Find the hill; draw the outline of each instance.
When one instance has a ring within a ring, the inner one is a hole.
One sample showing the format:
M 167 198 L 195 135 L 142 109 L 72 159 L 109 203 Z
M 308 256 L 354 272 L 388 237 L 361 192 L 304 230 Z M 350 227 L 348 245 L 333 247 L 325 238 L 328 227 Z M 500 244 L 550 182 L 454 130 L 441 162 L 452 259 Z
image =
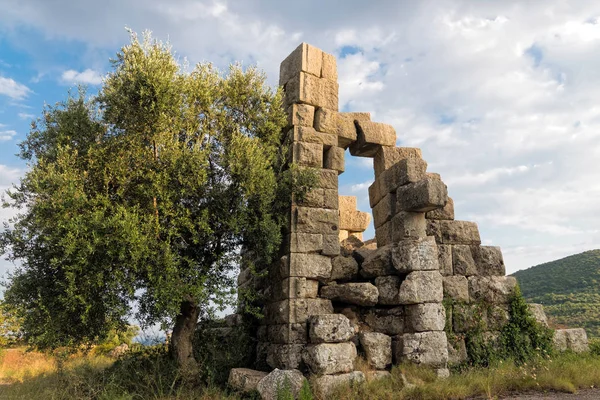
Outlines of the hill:
M 568 327 L 584 327 L 590 337 L 600 337 L 600 249 L 588 251 L 561 259 L 532 267 L 512 274 L 517 278 L 524 296 L 530 302 L 543 304 L 547 315 L 555 325 L 564 325 Z

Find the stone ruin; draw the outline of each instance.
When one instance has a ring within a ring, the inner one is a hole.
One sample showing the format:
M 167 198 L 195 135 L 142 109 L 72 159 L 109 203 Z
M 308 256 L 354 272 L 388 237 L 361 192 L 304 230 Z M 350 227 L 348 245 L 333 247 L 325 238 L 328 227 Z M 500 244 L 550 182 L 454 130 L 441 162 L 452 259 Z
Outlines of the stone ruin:
M 385 376 L 392 364 L 408 361 L 433 367 L 440 377 L 448 376 L 448 363 L 459 363 L 468 357 L 463 333 L 475 324 L 483 324 L 485 338 L 494 339 L 508 319 L 508 301 L 517 284 L 514 277 L 507 276 L 500 247 L 482 245 L 477 223 L 455 219 L 454 205 L 439 174 L 428 171 L 419 148 L 396 147 L 396 132 L 392 126 L 372 121 L 369 113 L 338 112 L 338 83 L 335 57 L 307 44 L 301 44 L 281 63 L 279 83 L 284 89 L 289 121 L 290 161 L 301 167 L 316 169 L 319 183 L 303 200 L 292 200 L 290 224 L 280 261 L 269 267 L 266 279 L 244 268 L 237 279 L 240 289 L 252 287 L 262 293 L 264 316 L 256 333 L 256 369 L 298 370 L 318 376 L 313 381 L 321 393 L 326 393 L 338 383 L 365 380 L 364 372 L 355 371 L 357 355 L 362 355 L 372 370 L 369 378 Z M 344 157 L 347 149 L 352 156 L 372 158 L 375 178 L 368 191 L 375 229 L 375 239 L 363 243 L 362 233 L 369 227 L 370 213 L 358 211 L 355 197 L 338 195 L 338 175 L 344 172 Z M 265 387 L 265 372 L 234 368 L 229 383 L 240 388 L 254 387 Z M 585 350 L 584 330 L 564 330 L 556 334 L 558 347 Z M 537 320 L 547 324 L 543 310 L 540 305 L 531 305 Z M 297 370 L 287 375 L 290 381 L 302 383 Z M 483 312 L 474 305 L 484 301 L 487 305 Z M 445 330 L 447 323 L 453 333 L 450 339 Z

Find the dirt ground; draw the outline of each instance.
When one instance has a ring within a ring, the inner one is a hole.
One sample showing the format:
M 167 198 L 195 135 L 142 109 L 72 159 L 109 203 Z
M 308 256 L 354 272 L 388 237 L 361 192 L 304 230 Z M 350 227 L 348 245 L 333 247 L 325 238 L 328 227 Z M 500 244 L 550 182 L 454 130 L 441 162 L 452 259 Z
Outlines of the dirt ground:
M 600 400 L 600 388 L 596 388 L 592 389 L 580 389 L 577 393 L 573 394 L 552 392 L 546 393 L 531 393 L 518 395 L 514 395 L 505 397 L 501 397 L 501 399 L 506 400 L 564 400 Z

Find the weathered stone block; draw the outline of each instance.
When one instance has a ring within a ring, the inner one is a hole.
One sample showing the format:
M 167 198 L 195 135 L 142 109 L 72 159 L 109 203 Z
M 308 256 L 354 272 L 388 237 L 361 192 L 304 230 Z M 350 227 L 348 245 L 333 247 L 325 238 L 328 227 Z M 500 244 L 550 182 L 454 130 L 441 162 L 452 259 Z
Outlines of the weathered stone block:
M 297 323 L 301 324 L 306 322 L 309 317 L 314 315 L 329 314 L 333 313 L 333 307 L 330 300 L 318 298 L 314 299 L 292 299 L 271 303 L 264 307 L 265 317 L 265 321 L 270 324 L 293 324 Z
M 477 267 L 471 253 L 471 247 L 467 245 L 452 245 L 452 252 L 453 270 L 455 275 L 472 276 L 478 273 Z
M 341 314 L 326 314 L 326 315 L 311 316 L 308 321 L 310 342 L 314 344 L 323 343 L 334 343 L 345 342 L 351 339 L 355 334 L 354 328 L 347 317 Z
M 463 333 L 478 327 L 482 330 L 487 329 L 487 309 L 479 304 L 454 304 L 452 314 L 453 331 L 459 333 Z
M 455 244 L 476 245 L 480 245 L 481 241 L 478 229 L 477 224 L 473 222 L 464 221 L 434 220 L 427 220 L 427 234 L 436 237 L 436 242 L 443 244 Z
M 401 211 L 391 218 L 392 240 L 395 244 L 401 240 L 423 238 L 426 236 L 426 221 L 424 213 L 420 213 Z
M 315 107 L 305 104 L 292 104 L 288 109 L 288 126 L 300 126 L 313 127 L 314 121 L 315 111 Z
M 366 371 L 365 375 L 367 382 L 370 382 L 385 379 L 391 379 L 392 375 L 389 371 L 381 370 L 369 370 L 371 371 Z
M 492 305 L 488 307 L 487 314 L 487 326 L 489 330 L 496 331 L 501 331 L 505 324 L 509 322 L 509 317 L 508 306 L 503 304 L 504 305 Z
M 453 275 L 452 245 L 444 245 L 438 244 L 438 248 L 440 271 L 443 276 L 449 276 Z
M 585 352 L 589 351 L 588 339 L 586 332 L 583 328 L 576 328 L 574 329 L 566 329 L 565 331 L 567 344 L 567 348 L 577 353 Z
M 339 239 L 338 234 L 323 234 L 323 246 L 322 255 L 333 256 L 340 254 L 340 250 Z
M 321 77 L 324 58 L 323 51 L 315 47 L 305 43 L 302 43 L 284 60 L 280 63 L 280 76 L 279 85 L 283 86 L 291 79 L 297 76 L 302 72 L 310 74 L 316 77 Z
M 291 253 L 289 256 L 289 268 L 286 270 L 285 264 L 282 265 L 281 278 L 294 277 L 303 277 L 318 280 L 325 282 L 330 280 L 331 276 L 332 266 L 330 257 L 317 254 Z
M 288 236 L 286 240 L 289 240 L 289 251 L 293 253 L 308 253 L 321 251 L 323 248 L 323 234 L 299 233 L 293 233 Z
M 294 152 L 293 161 L 299 165 L 303 166 L 314 167 L 320 168 L 323 167 L 323 144 L 318 143 L 314 143 L 294 142 L 293 145 Z
M 388 305 L 400 305 L 399 290 L 402 279 L 398 276 L 381 276 L 376 278 L 375 279 L 375 284 L 378 290 L 379 294 L 379 298 L 378 300 L 379 304 Z
M 364 278 L 373 278 L 379 276 L 392 275 L 396 273 L 396 271 L 392 262 L 392 245 L 387 245 L 389 246 L 380 247 L 375 250 L 368 250 L 368 254 L 362 263 L 360 273 Z
M 383 333 L 392 336 L 398 335 L 404 333 L 405 309 L 404 307 L 394 307 L 396 308 L 370 309 L 365 316 L 365 322 L 373 331 Z
M 328 285 L 322 287 L 320 293 L 321 297 L 332 300 L 333 301 L 364 306 L 372 306 L 377 304 L 379 295 L 377 287 L 367 282 L 361 282 L 357 283 L 348 283 Z
M 313 127 L 299 126 L 294 126 L 289 130 L 288 134 L 291 140 L 299 142 L 307 143 L 311 143 L 322 144 L 324 150 L 326 150 L 337 146 L 337 136 L 333 134 L 322 132 L 316 131 Z
M 448 364 L 459 364 L 466 361 L 468 357 L 466 346 L 464 338 L 460 338 L 455 336 L 453 340 L 448 340 Z
M 356 196 L 339 196 L 338 200 L 340 213 L 341 212 L 349 211 L 353 211 L 357 210 L 357 200 Z
M 376 242 L 378 247 L 382 247 L 393 244 L 393 233 L 394 235 L 392 223 L 393 222 L 389 221 L 374 229 L 375 231 L 375 236 Z
M 398 187 L 413 183 L 415 184 L 419 182 L 428 180 L 426 174 L 427 163 L 422 158 L 407 158 L 399 161 L 381 174 L 378 178 L 380 185 L 380 191 L 382 195 L 396 191 Z M 435 186 L 440 186 L 441 181 L 435 181 L 439 183 Z
M 399 363 L 405 361 L 409 361 L 418 364 L 428 365 L 436 367 L 445 367 L 448 360 L 448 354 L 446 333 L 442 331 L 436 331 L 434 332 L 406 333 L 400 337 L 396 337 L 393 344 L 395 363 Z
M 257 389 L 257 385 L 264 377 L 268 375 L 266 372 L 260 371 L 244 368 L 233 368 L 230 372 L 228 380 L 228 385 L 235 390 L 244 393 L 248 393 L 253 391 Z
M 335 146 L 333 146 L 328 149 L 325 154 L 324 165 L 325 168 L 336 170 L 340 173 L 344 172 L 345 168 L 344 155 L 345 152 L 343 148 Z
M 528 307 L 528 308 L 535 320 L 540 324 L 546 327 L 548 327 L 548 321 L 542 304 L 530 303 L 529 302 Z
M 336 281 L 345 281 L 355 279 L 358 275 L 359 266 L 357 262 L 354 258 L 350 256 L 346 257 L 342 256 L 338 256 L 332 259 L 332 267 L 331 280 Z
M 402 283 L 400 287 L 399 295 L 401 304 L 414 304 L 432 302 L 442 302 L 443 298 L 443 282 L 441 274 L 437 271 L 417 271 L 409 273 Z
M 396 211 L 402 211 L 425 212 L 444 207 L 447 201 L 447 189 L 445 184 L 441 181 L 430 179 L 425 179 L 417 182 L 398 187 L 396 194 L 397 201 L 396 206 Z
M 454 203 L 452 198 L 448 197 L 448 200 L 445 206 L 441 208 L 427 212 L 426 217 L 427 219 L 440 220 L 454 220 L 455 213 L 454 212 Z
M 446 314 L 444 306 L 440 303 L 424 303 L 426 304 L 407 305 L 406 309 L 405 330 L 412 332 L 437 331 L 443 331 L 445 326 L 446 318 Z
M 434 237 L 426 237 L 417 239 L 406 239 L 399 242 L 392 252 L 392 261 L 395 268 L 399 273 L 407 273 L 415 271 L 439 271 L 438 249 Z
M 399 162 L 400 160 L 410 158 L 422 158 L 422 153 L 419 148 L 395 147 L 382 146 L 375 155 L 374 160 L 375 177 L 378 178 L 381 173 Z
M 323 398 L 327 398 L 333 394 L 338 387 L 348 385 L 357 384 L 365 381 L 365 376 L 363 372 L 359 371 L 353 371 L 348 373 L 335 375 L 324 375 L 316 378 L 312 381 L 315 392 L 317 394 Z
M 351 372 L 354 368 L 354 362 L 357 355 L 356 346 L 352 343 L 325 343 L 307 346 L 303 355 L 303 360 L 313 374 L 331 374 Z
M 494 246 L 472 246 L 471 250 L 477 269 L 478 274 L 482 276 L 504 276 L 506 272 L 502 254 L 500 247 Z
M 497 276 L 487 277 L 482 277 L 474 276 L 468 278 L 469 282 L 469 295 L 472 301 L 485 301 L 489 303 L 508 303 L 510 296 L 514 293 L 517 283 L 516 279 L 511 276 L 505 276 L 501 277 Z
M 365 351 L 366 359 L 369 365 L 376 369 L 386 369 L 392 362 L 392 341 L 391 337 L 382 333 L 374 332 L 364 332 L 359 335 L 361 345 L 364 351 Z
M 307 333 L 306 324 L 302 324 L 290 324 L 268 325 L 267 332 L 268 339 L 270 343 L 279 344 L 307 344 Z
M 333 55 L 323 52 L 323 57 L 321 73 L 321 77 L 327 79 L 332 80 L 337 82 L 338 78 L 336 59 Z
M 296 399 L 306 379 L 299 370 L 291 369 L 285 370 L 275 369 L 265 377 L 258 383 L 257 388 L 262 400 L 276 400 L 279 398 L 278 393 L 284 385 L 288 386 L 292 395 L 293 395 Z
M 338 197 L 337 190 L 333 189 L 328 189 L 314 188 L 309 191 L 301 201 L 297 201 L 297 205 L 305 207 L 318 208 L 331 209 L 338 210 Z
M 316 186 L 324 189 L 338 189 L 338 175 L 337 171 L 333 170 L 325 169 L 313 169 L 313 171 L 317 176 L 318 182 Z
M 553 340 L 553 345 L 555 349 L 561 352 L 565 351 L 567 350 L 566 331 L 565 329 L 558 329 L 554 331 Z
M 267 348 L 267 364 L 272 368 L 276 368 L 284 370 L 303 368 L 302 354 L 306 345 L 300 344 L 270 344 Z
M 353 142 L 357 140 L 357 134 L 353 116 L 347 114 L 350 113 L 339 113 L 336 111 L 320 108 L 316 110 L 314 127 L 318 130 L 336 135 L 338 140 L 337 145 L 342 148 L 345 149 Z
M 396 138 L 396 133 L 393 127 L 390 125 L 368 121 L 363 121 L 355 120 L 355 123 L 357 131 L 357 140 L 350 145 L 350 151 L 353 156 L 368 157 L 374 157 L 378 151 L 382 146 L 395 146 Z
M 289 277 L 291 278 L 286 278 L 281 281 L 272 283 L 273 292 L 273 300 L 278 301 L 293 298 L 316 298 L 318 294 L 318 288 L 319 284 L 317 280 L 313 280 L 302 277 Z
M 302 103 L 337 111 L 338 109 L 338 83 L 327 79 L 322 79 L 306 73 L 302 72 L 291 78 L 284 86 L 285 95 L 284 104 L 288 106 L 295 103 Z
M 384 197 L 372 209 L 373 213 L 374 223 L 375 228 L 378 228 L 386 222 L 391 220 L 391 219 L 395 214 L 395 205 L 396 201 L 394 193 L 389 193 Z
M 452 299 L 458 302 L 464 302 L 468 304 L 469 300 L 468 279 L 464 276 L 454 275 L 456 276 L 444 276 L 443 278 L 444 298 Z
M 292 233 L 309 233 L 332 234 L 338 234 L 339 214 L 338 210 L 317 208 L 301 207 L 297 207 L 293 214 L 295 218 L 292 222 Z
M 340 214 L 339 219 L 339 229 L 342 229 L 354 232 L 362 232 L 366 230 L 370 222 L 371 216 L 369 213 L 358 211 L 348 211 Z

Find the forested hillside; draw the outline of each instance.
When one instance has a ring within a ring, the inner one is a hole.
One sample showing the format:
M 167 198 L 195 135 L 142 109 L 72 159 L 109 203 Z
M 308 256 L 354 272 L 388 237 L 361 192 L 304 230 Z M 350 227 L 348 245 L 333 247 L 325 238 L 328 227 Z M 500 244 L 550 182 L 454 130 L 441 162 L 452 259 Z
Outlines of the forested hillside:
M 585 327 L 589 336 L 600 337 L 600 249 L 585 252 L 554 261 L 532 267 L 526 270 L 519 271 L 513 274 L 517 279 L 524 295 L 529 302 L 539 303 L 543 304 L 548 316 L 554 323 L 571 327 Z

